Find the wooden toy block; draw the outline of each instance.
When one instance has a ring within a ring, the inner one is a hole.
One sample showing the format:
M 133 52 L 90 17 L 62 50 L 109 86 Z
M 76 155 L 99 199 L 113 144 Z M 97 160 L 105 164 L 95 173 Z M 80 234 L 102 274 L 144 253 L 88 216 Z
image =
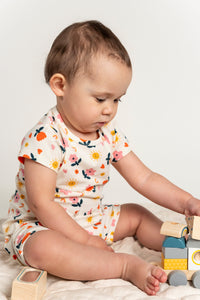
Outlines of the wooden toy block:
M 200 270 L 200 242 L 199 240 L 195 240 L 191 238 L 189 238 L 187 242 L 188 254 L 188 270 Z
M 179 270 L 182 272 L 186 275 L 187 280 L 192 280 L 193 277 L 196 272 L 200 272 L 199 271 L 191 270 Z M 161 268 L 163 268 L 162 266 L 162 262 L 152 262 L 150 263 Z M 171 274 L 173 272 L 177 270 L 164 270 L 167 275 Z
M 28 267 L 24 267 L 18 275 L 13 282 L 12 287 L 12 291 L 11 300 L 41 300 L 46 290 L 47 275 L 46 271 L 39 270 Z
M 169 259 L 187 259 L 187 250 L 188 252 L 187 248 L 182 248 L 184 249 L 178 248 L 172 248 L 166 247 L 168 248 L 163 247 L 162 250 L 162 252 L 164 256 L 164 258 Z
M 200 240 L 200 217 L 198 216 L 192 216 L 190 217 L 186 217 L 186 221 L 188 226 L 191 237 L 194 239 Z
M 186 225 L 174 222 L 170 222 L 166 221 L 168 222 L 164 222 L 161 227 L 160 233 L 164 235 L 170 236 L 178 238 L 180 238 L 184 236 L 188 233 L 188 229 Z
M 184 249 L 186 246 L 185 238 L 184 237 L 178 238 L 173 237 L 169 236 L 167 236 L 164 241 L 162 246 L 165 248 L 180 248 Z
M 164 257 L 162 253 L 162 262 L 161 260 L 162 268 L 165 270 L 187 270 L 187 259 L 168 259 L 164 258 Z

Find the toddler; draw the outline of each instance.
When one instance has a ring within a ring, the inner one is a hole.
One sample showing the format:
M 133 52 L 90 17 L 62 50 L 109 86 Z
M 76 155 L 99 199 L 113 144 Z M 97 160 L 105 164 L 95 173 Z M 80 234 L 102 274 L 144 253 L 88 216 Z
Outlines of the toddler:
M 159 284 L 168 280 L 163 270 L 144 261 L 136 256 L 114 252 L 111 247 L 112 243 L 128 236 L 135 236 L 146 247 L 157 250 L 161 250 L 163 239 L 159 232 L 162 223 L 159 219 L 144 208 L 136 204 L 110 205 L 103 204 L 103 187 L 108 183 L 110 165 L 114 166 L 133 188 L 153 202 L 185 215 L 200 215 L 200 202 L 190 194 L 182 190 L 160 175 L 147 168 L 131 150 L 127 139 L 114 120 L 121 97 L 126 94 L 132 75 L 131 62 L 126 50 L 113 32 L 98 21 L 88 21 L 73 24 L 62 31 L 55 40 L 47 58 L 45 69 L 45 78 L 56 97 L 57 102 L 24 137 L 18 157 L 20 163 L 16 181 L 16 191 L 10 201 L 8 218 L 3 226 L 5 237 L 5 248 L 11 257 L 22 264 L 45 270 L 54 275 L 70 280 L 93 280 L 113 278 L 122 278 L 131 282 L 149 295 L 155 295 L 159 290 Z

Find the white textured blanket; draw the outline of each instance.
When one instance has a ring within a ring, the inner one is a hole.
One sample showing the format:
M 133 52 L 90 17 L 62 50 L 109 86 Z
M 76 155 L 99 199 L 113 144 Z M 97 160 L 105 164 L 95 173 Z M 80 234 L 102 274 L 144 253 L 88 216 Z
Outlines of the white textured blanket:
M 47 290 L 44 296 L 44 300 L 73 300 L 77 299 L 79 300 L 83 299 L 102 300 L 134 300 L 138 299 L 147 300 L 147 299 L 152 300 L 156 299 L 159 300 L 173 299 L 184 300 L 195 300 L 200 299 L 200 290 L 194 288 L 190 282 L 185 286 L 175 287 L 170 286 L 166 283 L 161 285 L 159 293 L 155 296 L 147 296 L 146 294 L 130 283 L 119 279 L 105 280 L 101 280 L 90 282 L 69 281 L 60 279 L 53 276 L 48 275 Z M 3 236 L 0 232 L 0 300 L 5 300 L 10 299 L 12 282 L 21 269 L 22 267 L 18 264 L 9 260 L 9 257 L 3 249 Z M 135 241 L 131 238 L 127 238 L 119 242 L 115 243 L 113 247 L 116 252 L 125 252 L 131 254 L 136 254 L 147 261 L 160 261 L 160 253 L 143 248 Z M 148 203 L 148 208 L 165 221 L 167 220 L 171 221 L 184 222 L 184 217 L 176 214 L 164 209 Z M 1 219 L 0 224 L 1 226 L 2 221 Z

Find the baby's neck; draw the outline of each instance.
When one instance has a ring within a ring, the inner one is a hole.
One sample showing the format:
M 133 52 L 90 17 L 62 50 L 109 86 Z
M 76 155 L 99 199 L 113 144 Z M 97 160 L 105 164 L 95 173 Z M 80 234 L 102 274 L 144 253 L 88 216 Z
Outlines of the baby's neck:
M 86 141 L 91 140 L 95 140 L 99 138 L 99 133 L 98 131 L 90 133 L 87 134 L 74 132 L 70 130 L 72 133 L 81 139 Z

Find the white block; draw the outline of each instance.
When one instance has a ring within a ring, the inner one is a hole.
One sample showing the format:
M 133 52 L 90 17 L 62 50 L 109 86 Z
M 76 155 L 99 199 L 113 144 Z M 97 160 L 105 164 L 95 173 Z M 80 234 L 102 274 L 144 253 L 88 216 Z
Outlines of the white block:
M 190 237 L 189 238 L 187 242 L 188 254 L 188 270 L 200 270 L 200 242 L 199 240 L 195 240 Z

